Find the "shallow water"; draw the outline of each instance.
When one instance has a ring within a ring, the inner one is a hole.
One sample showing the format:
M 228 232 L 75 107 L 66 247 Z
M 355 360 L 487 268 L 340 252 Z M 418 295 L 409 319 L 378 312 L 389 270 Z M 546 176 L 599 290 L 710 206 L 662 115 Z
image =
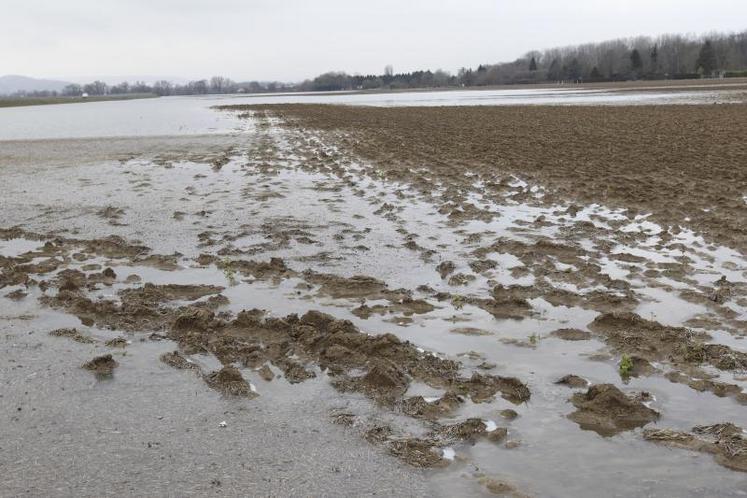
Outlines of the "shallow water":
M 15 238 L 17 239 L 0 240 L 0 256 L 13 257 L 38 249 L 44 244 L 37 241 L 20 238 Z
M 232 113 L 216 113 L 209 108 L 217 105 L 295 103 L 317 103 L 382 106 L 527 105 L 628 105 L 651 104 L 707 104 L 743 98 L 743 94 L 726 88 L 720 90 L 662 91 L 628 91 L 620 93 L 608 90 L 548 89 L 417 91 L 360 94 L 348 92 L 283 94 L 185 96 L 119 101 L 113 101 L 4 108 L 0 109 L 0 141 L 11 140 L 182 135 L 221 134 L 239 132 L 248 122 L 236 119 Z

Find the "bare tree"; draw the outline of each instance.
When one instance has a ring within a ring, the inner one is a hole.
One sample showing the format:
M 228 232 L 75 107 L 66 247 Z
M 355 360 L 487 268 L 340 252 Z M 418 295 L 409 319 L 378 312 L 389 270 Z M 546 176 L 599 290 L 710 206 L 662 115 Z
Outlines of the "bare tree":
M 86 94 L 100 96 L 108 94 L 108 86 L 103 82 L 98 80 L 91 83 L 84 85 L 83 90 Z
M 169 81 L 163 80 L 154 83 L 153 88 L 153 92 L 160 96 L 167 96 L 172 94 L 173 88 L 172 84 Z
M 81 85 L 75 84 L 69 84 L 64 87 L 64 88 L 62 92 L 63 95 L 68 96 L 80 96 L 83 92 Z

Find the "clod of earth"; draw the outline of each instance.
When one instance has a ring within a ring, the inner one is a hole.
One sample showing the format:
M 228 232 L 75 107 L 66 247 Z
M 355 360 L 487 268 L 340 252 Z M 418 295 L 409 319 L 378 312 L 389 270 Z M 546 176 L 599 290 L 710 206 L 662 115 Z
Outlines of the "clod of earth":
M 561 378 L 557 381 L 555 383 L 560 385 L 564 385 L 571 388 L 583 388 L 588 386 L 589 382 L 585 379 L 576 375 L 570 374 Z
M 708 334 L 681 327 L 669 327 L 654 321 L 645 320 L 635 313 L 625 312 L 613 312 L 599 315 L 588 327 L 603 337 L 607 343 L 617 351 L 629 355 L 629 368 L 625 368 L 629 375 L 650 375 L 658 370 L 650 364 L 654 362 L 670 363 L 676 370 L 667 374 L 667 378 L 675 382 L 680 382 L 700 391 L 710 390 L 718 395 L 740 396 L 742 390 L 738 386 L 705 379 L 692 380 L 681 371 L 704 378 L 705 374 L 697 368 L 705 364 L 721 370 L 733 371 L 747 369 L 747 353 L 733 349 L 726 345 L 706 343 L 711 338 Z
M 653 321 L 645 320 L 636 314 L 627 312 L 617 313 L 613 312 L 598 316 L 589 326 L 594 331 L 602 334 L 610 345 L 622 352 L 636 354 L 649 361 L 669 361 L 676 365 L 696 366 L 706 363 L 723 370 L 747 369 L 747 353 L 734 350 L 725 345 L 705 343 L 711 338 L 706 333 L 692 331 L 682 327 L 668 327 Z
M 487 437 L 491 442 L 498 443 L 502 442 L 507 437 L 508 433 L 508 429 L 501 427 L 499 427 L 487 433 Z
M 91 338 L 84 335 L 74 328 L 61 328 L 49 332 L 49 335 L 57 337 L 64 337 L 69 338 L 77 342 L 82 343 L 91 343 L 96 342 Z
M 270 367 L 267 365 L 263 365 L 257 372 L 262 379 L 269 382 L 273 380 L 274 378 L 274 374 Z
M 451 333 L 472 336 L 481 336 L 492 335 L 492 333 L 478 328 L 470 327 L 457 327 L 459 328 L 454 328 L 450 330 Z
M 643 434 L 646 440 L 674 447 L 712 454 L 717 463 L 733 470 L 747 472 L 747 440 L 744 436 L 745 432 L 742 428 L 730 423 L 703 426 L 697 426 L 693 428 L 691 433 L 666 429 L 646 429 Z
M 165 353 L 160 356 L 160 360 L 168 365 L 178 369 L 194 369 L 199 370 L 198 364 L 197 365 L 186 358 L 180 353 L 177 351 L 172 351 L 174 352 Z
M 452 444 L 466 441 L 473 442 L 479 438 L 486 438 L 493 442 L 500 442 L 508 432 L 503 428 L 498 428 L 488 433 L 486 424 L 479 418 L 471 418 L 464 421 L 449 425 L 441 425 L 434 422 L 435 428 L 421 437 L 403 437 L 395 435 L 393 429 L 388 426 L 375 426 L 369 429 L 365 435 L 366 439 L 375 444 L 383 444 L 388 448 L 389 452 L 411 466 L 422 468 L 442 467 L 447 465 L 447 461 L 443 457 L 442 448 Z
M 550 336 L 557 337 L 564 340 L 571 341 L 580 341 L 587 340 L 591 339 L 591 333 L 577 329 L 559 329 L 554 331 L 550 333 Z
M 461 397 L 453 393 L 448 393 L 432 402 L 427 401 L 421 396 L 416 396 L 402 400 L 401 407 L 402 412 L 412 417 L 433 420 L 446 416 L 454 412 L 464 401 Z
M 462 422 L 450 425 L 442 426 L 435 429 L 429 433 L 428 437 L 440 442 L 442 444 L 447 444 L 460 441 L 473 440 L 477 437 L 488 434 L 486 425 L 480 418 L 471 418 Z
M 479 481 L 491 494 L 509 498 L 527 498 L 529 496 L 519 491 L 512 485 L 507 482 L 486 477 L 481 477 Z
M 382 315 L 394 313 L 401 313 L 406 317 L 415 314 L 425 314 L 432 311 L 436 308 L 426 301 L 421 299 L 413 299 L 409 297 L 405 297 L 400 299 L 392 298 L 391 303 L 387 305 L 379 304 L 373 306 L 369 306 L 364 303 L 352 310 L 352 313 L 362 319 L 367 319 L 376 314 Z
M 309 283 L 320 286 L 319 292 L 333 298 L 358 299 L 364 298 L 369 299 L 385 299 L 392 295 L 385 283 L 377 279 L 371 277 L 358 275 L 348 278 L 330 274 L 321 274 L 309 270 L 303 273 L 304 279 Z
M 388 447 L 390 453 L 413 467 L 424 468 L 444 467 L 449 464 L 443 459 L 439 448 L 430 441 L 414 438 L 395 440 L 389 442 Z
M 119 337 L 112 339 L 105 342 L 105 345 L 109 347 L 116 348 L 123 348 L 127 346 L 128 342 L 125 338 Z
M 212 262 L 220 269 L 226 272 L 237 272 L 246 277 L 262 280 L 278 280 L 291 277 L 296 274 L 289 269 L 281 258 L 274 257 L 268 262 L 259 262 L 252 260 L 220 260 L 212 256 L 206 255 L 202 255 L 198 260 L 201 264 L 208 264 Z
M 437 271 L 440 275 L 442 279 L 446 279 L 447 276 L 455 271 L 456 265 L 451 261 L 444 261 L 439 264 L 436 268 Z
M 234 367 L 226 366 L 220 370 L 206 375 L 205 380 L 210 387 L 224 394 L 234 396 L 239 396 L 253 398 L 258 396 L 251 388 L 248 382 L 244 379 L 239 370 Z
M 96 357 L 82 365 L 82 367 L 95 373 L 101 375 L 110 375 L 118 365 L 118 364 L 113 358 L 111 354 L 108 354 Z
M 504 409 L 499 412 L 499 413 L 502 417 L 508 420 L 513 420 L 517 418 L 518 414 L 515 410 L 511 409 Z
M 569 401 L 578 409 L 567 417 L 577 423 L 583 430 L 592 430 L 603 436 L 610 436 L 645 425 L 659 419 L 659 413 L 645 405 L 637 399 L 627 395 L 611 384 L 600 384 L 590 386 L 587 393 L 575 393 Z
M 16 290 L 6 294 L 5 293 L 5 297 L 14 301 L 19 301 L 25 298 L 28 294 L 28 293 L 21 289 Z

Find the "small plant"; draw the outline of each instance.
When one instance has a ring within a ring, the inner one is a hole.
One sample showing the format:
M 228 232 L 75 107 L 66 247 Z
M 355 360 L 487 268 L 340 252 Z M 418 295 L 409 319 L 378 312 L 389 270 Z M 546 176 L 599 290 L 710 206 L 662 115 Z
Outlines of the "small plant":
M 632 373 L 634 365 L 632 360 L 630 356 L 624 353 L 619 364 L 619 372 L 620 376 L 624 378 L 629 377 Z
M 540 335 L 535 332 L 536 333 L 532 333 L 529 337 L 529 341 L 531 345 L 535 346 L 538 344 L 540 340 Z
M 236 274 L 235 269 L 232 267 L 230 259 L 226 257 L 222 261 L 220 266 L 226 278 L 231 286 L 237 285 Z
M 465 299 L 464 296 L 458 295 L 454 295 L 453 297 L 452 295 L 451 303 L 454 308 L 458 310 L 462 309 L 465 303 Z

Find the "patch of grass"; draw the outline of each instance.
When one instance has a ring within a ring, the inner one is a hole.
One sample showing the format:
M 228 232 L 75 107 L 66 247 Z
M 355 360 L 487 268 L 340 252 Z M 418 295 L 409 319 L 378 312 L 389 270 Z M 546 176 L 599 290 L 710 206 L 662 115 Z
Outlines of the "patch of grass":
M 464 297 L 465 296 L 458 295 L 454 295 L 453 297 L 452 295 L 451 303 L 454 308 L 458 310 L 462 309 L 466 301 Z
M 231 264 L 231 260 L 226 257 L 221 262 L 219 268 L 223 271 L 224 275 L 231 286 L 233 286 L 237 284 L 236 274 L 235 270 Z
M 632 373 L 634 365 L 632 360 L 630 356 L 626 354 L 623 354 L 621 360 L 619 364 L 619 373 L 621 377 L 625 378 L 629 377 Z

